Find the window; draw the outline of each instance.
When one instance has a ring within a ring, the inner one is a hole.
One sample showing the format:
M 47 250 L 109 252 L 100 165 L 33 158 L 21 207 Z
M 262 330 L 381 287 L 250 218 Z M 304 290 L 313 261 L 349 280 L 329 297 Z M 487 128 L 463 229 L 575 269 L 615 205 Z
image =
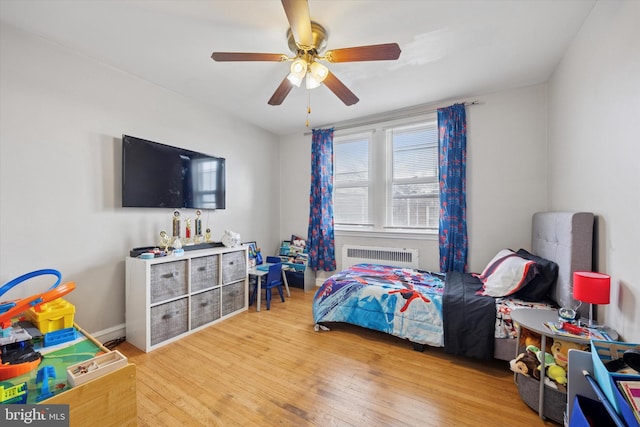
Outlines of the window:
M 341 225 L 358 227 L 371 225 L 369 217 L 371 196 L 371 184 L 369 179 L 371 134 L 361 134 L 338 139 L 334 138 L 334 222 Z
M 432 232 L 437 230 L 439 210 L 438 151 L 438 132 L 435 114 L 417 121 L 378 124 L 364 132 L 349 134 L 337 132 L 334 138 L 334 220 L 337 230 L 358 230 L 380 232 Z

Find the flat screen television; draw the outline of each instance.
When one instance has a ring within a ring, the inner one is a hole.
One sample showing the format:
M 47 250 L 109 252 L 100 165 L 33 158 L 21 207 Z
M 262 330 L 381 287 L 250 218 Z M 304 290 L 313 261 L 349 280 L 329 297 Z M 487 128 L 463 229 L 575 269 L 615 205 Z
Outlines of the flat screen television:
M 225 209 L 225 159 L 163 144 L 127 135 L 122 135 L 122 207 L 180 208 L 209 209 Z

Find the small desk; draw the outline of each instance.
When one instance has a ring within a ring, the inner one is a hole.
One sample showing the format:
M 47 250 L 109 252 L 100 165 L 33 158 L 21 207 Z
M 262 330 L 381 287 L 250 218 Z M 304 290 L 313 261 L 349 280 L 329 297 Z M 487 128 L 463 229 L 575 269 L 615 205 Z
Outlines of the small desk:
M 256 277 L 257 282 L 256 299 L 256 311 L 260 311 L 261 297 L 261 287 L 262 277 L 268 274 L 268 270 L 271 265 L 275 265 L 272 263 L 264 263 L 257 266 L 251 267 L 248 271 L 248 275 Z M 288 283 L 284 269 L 285 265 L 281 263 L 282 269 L 282 277 L 286 290 L 288 298 L 291 297 Z
M 587 339 L 577 338 L 557 335 L 548 329 L 545 325 L 546 322 L 558 322 L 559 318 L 556 310 L 536 309 L 516 309 L 511 312 L 511 316 L 514 323 L 518 324 L 518 342 L 516 345 L 516 358 L 518 354 L 521 329 L 524 328 L 533 331 L 541 335 L 541 350 L 546 349 L 546 337 L 558 337 L 565 341 L 587 344 L 591 341 Z M 538 413 L 540 418 L 544 420 L 544 390 L 545 388 L 544 381 L 546 373 L 544 369 L 540 369 L 540 382 L 538 404 Z

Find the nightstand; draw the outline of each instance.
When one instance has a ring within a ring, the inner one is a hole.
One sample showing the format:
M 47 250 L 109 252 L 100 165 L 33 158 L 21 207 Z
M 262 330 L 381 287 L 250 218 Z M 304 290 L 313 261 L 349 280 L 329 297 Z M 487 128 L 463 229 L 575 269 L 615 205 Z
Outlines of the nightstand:
M 550 330 L 545 325 L 546 322 L 559 322 L 557 310 L 535 309 L 525 309 L 512 310 L 511 316 L 514 323 L 518 325 L 518 343 L 516 347 L 516 358 L 520 350 L 519 344 L 521 329 L 523 328 L 537 333 L 541 335 L 541 349 L 545 349 L 547 337 L 554 338 L 558 338 L 567 341 L 583 344 L 589 344 L 589 339 L 584 338 L 572 337 L 556 334 Z M 528 400 L 524 402 L 534 409 L 537 406 L 538 413 L 541 419 L 549 418 L 562 424 L 563 422 L 563 413 L 566 406 L 566 394 L 562 392 L 562 397 L 556 396 L 563 400 L 556 404 L 557 409 L 553 415 L 545 414 L 545 389 L 544 382 L 546 373 L 545 369 L 541 369 L 538 394 L 538 400 L 533 405 Z M 606 330 L 609 334 L 614 333 L 613 339 L 617 339 L 617 334 L 610 330 Z M 555 389 L 554 392 L 561 393 Z M 516 373 L 515 378 L 518 384 Z

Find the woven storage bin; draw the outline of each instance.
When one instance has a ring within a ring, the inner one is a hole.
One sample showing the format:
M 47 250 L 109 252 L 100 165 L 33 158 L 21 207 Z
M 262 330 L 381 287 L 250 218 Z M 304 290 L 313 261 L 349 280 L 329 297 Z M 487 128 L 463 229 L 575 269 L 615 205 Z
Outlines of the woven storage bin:
M 228 314 L 238 310 L 244 307 L 245 299 L 245 291 L 244 280 L 230 285 L 222 286 L 222 317 Z
M 193 295 L 191 299 L 191 328 L 193 329 L 218 319 L 221 315 L 220 306 L 220 289 L 216 288 L 199 294 Z
M 178 261 L 151 265 L 151 284 L 150 291 L 152 304 L 187 294 L 187 289 L 186 260 Z
M 545 386 L 544 395 L 544 404 L 543 415 L 548 418 L 560 424 L 564 423 L 564 411 L 566 410 L 567 400 L 566 393 L 560 391 L 549 387 Z M 524 402 L 537 413 L 539 398 L 540 382 L 534 378 L 520 374 L 516 375 L 519 394 Z
M 218 285 L 219 270 L 218 269 L 219 264 L 218 255 L 212 255 L 210 256 L 200 257 L 191 259 L 191 292 L 195 292 L 209 288 Z
M 226 284 L 245 279 L 246 271 L 246 251 L 237 251 L 228 253 L 222 254 L 222 283 Z
M 178 300 L 155 306 L 150 309 L 151 313 L 150 324 L 151 345 L 154 345 L 181 334 L 187 332 L 188 328 L 188 301 L 186 297 Z

